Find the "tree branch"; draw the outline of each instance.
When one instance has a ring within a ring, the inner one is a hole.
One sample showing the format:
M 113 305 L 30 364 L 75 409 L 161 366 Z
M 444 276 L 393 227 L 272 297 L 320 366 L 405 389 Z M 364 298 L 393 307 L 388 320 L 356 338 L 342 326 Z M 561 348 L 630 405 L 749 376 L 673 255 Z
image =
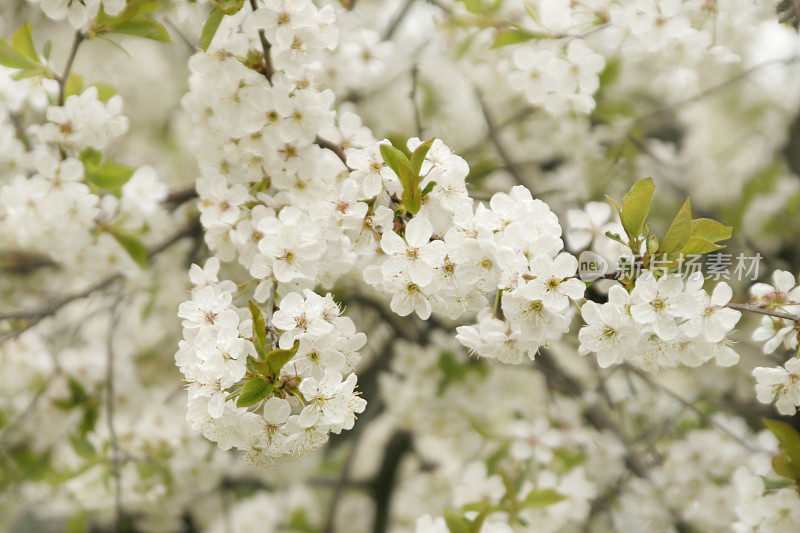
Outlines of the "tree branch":
M 41 308 L 27 311 L 22 311 L 4 314 L 0 314 L 0 320 L 27 320 L 26 324 L 19 328 L 0 336 L 0 343 L 9 339 L 14 338 L 37 324 L 44 318 L 54 314 L 62 308 L 73 301 L 85 298 L 95 292 L 106 288 L 124 277 L 123 272 L 116 272 L 96 282 L 85 289 L 61 298 Z M 196 216 L 188 225 L 148 251 L 148 257 L 152 258 L 167 249 L 180 240 L 194 233 L 200 228 L 199 220 Z
M 268 84 L 271 84 L 271 80 L 274 73 L 274 69 L 270 53 L 271 45 L 267 39 L 263 29 L 259 29 L 258 32 L 259 38 L 262 46 L 264 58 L 264 76 L 266 77 Z M 258 7 L 256 0 L 250 0 L 250 5 L 253 11 L 256 11 Z
M 794 315 L 789 313 L 768 309 L 750 304 L 730 303 L 725 307 L 727 307 L 741 311 L 751 312 L 792 321 L 800 325 L 800 316 Z
M 476 90 L 476 95 L 487 126 L 488 136 L 504 163 L 508 171 L 519 185 L 526 185 L 522 173 L 510 156 L 503 144 L 496 124 L 490 114 L 480 90 Z
M 79 48 L 85 37 L 85 36 L 80 30 L 76 31 L 63 73 L 56 79 L 59 85 L 59 92 L 58 105 L 63 107 L 65 100 L 65 94 L 66 84 L 70 74 L 76 56 Z
M 347 169 L 349 171 L 354 170 L 348 166 L 347 161 L 346 155 L 342 147 L 332 142 L 317 136 L 314 141 L 314 144 L 324 149 L 332 151 L 341 161 Z

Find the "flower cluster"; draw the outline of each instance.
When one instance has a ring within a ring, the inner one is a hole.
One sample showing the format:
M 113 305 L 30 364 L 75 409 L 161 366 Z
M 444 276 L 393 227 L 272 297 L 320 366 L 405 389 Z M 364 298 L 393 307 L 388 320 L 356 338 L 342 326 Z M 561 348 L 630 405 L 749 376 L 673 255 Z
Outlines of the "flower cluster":
M 497 319 L 489 307 L 480 312 L 480 324 L 459 329 L 459 340 L 480 355 L 518 363 L 527 352 L 532 357 L 539 346 L 563 333 L 569 324 L 570 309 L 569 300 L 582 297 L 584 285 L 574 277 L 578 266 L 575 258 L 566 253 L 558 254 L 563 246 L 558 219 L 543 202 L 532 198 L 528 189 L 520 186 L 513 188 L 510 194 L 496 193 L 487 206 L 481 203 L 475 208 L 463 201 L 460 191 L 451 187 L 452 195 L 442 190 L 439 213 L 452 210 L 451 223 L 427 215 L 435 212 L 438 181 L 431 194 L 433 198 L 405 225 L 403 238 L 391 229 L 381 237 L 381 247 L 386 255 L 382 262 L 364 269 L 364 280 L 392 296 L 391 308 L 402 316 L 415 312 L 422 318 L 427 318 L 435 309 L 454 319 L 487 306 L 487 295 L 501 297 L 505 321 Z M 458 203 L 444 203 L 454 197 Z M 487 337 L 488 330 L 495 334 Z
M 560 115 L 572 110 L 581 113 L 589 113 L 595 108 L 595 101 L 593 96 L 599 87 L 599 74 L 605 66 L 604 58 L 589 48 L 582 39 L 574 39 L 562 50 L 555 46 L 542 46 L 538 48 L 526 47 L 517 48 L 513 53 L 511 71 L 509 75 L 509 84 L 525 96 L 530 104 L 541 107 L 554 114 Z
M 126 132 L 128 128 L 128 118 L 121 114 L 123 101 L 119 95 L 114 95 L 106 103 L 99 100 L 97 87 L 91 85 L 79 95 L 69 95 L 62 106 L 50 106 L 47 111 L 48 122 L 42 125 L 37 131 L 40 141 L 55 143 L 78 152 L 86 148 L 104 150 L 113 140 Z
M 330 433 L 352 428 L 356 413 L 362 412 L 366 402 L 355 393 L 356 375 L 351 373 L 344 379 L 342 373 L 352 368 L 359 360 L 358 351 L 366 341 L 364 334 L 358 334 L 351 320 L 341 315 L 341 311 L 330 295 L 323 297 L 307 290 L 304 295 L 292 292 L 284 295 L 266 327 L 282 350 L 290 349 L 297 341 L 299 347 L 290 353 L 291 357 L 277 368 L 255 348 L 254 339 L 261 334 L 257 321 L 242 318 L 244 311 L 233 304 L 234 283 L 226 280 L 218 281 L 219 262 L 212 257 L 202 269 L 194 264 L 191 279 L 195 284 L 191 300 L 180 305 L 179 316 L 183 317 L 184 337 L 175 358 L 189 385 L 187 420 L 192 428 L 217 443 L 223 449 L 236 448 L 247 452 L 250 459 L 260 461 L 285 454 L 299 455 L 325 444 Z M 269 392 L 257 400 L 252 410 L 236 401 L 246 390 L 251 379 L 266 383 L 267 378 L 271 379 Z M 269 374 L 262 369 L 269 365 Z
M 649 370 L 674 367 L 680 364 L 698 366 L 713 358 L 722 366 L 729 366 L 738 362 L 740 356 L 730 347 L 727 335 L 740 320 L 741 312 L 726 307 L 732 296 L 732 290 L 726 282 L 719 282 L 710 296 L 703 288 L 703 276 L 697 272 L 684 281 L 678 274 L 667 274 L 658 279 L 649 271 L 644 270 L 630 294 L 619 284 L 610 288 L 607 303 L 586 302 L 580 311 L 586 324 L 579 332 L 581 354 L 596 353 L 599 366 L 605 367 L 627 361 L 641 368 Z

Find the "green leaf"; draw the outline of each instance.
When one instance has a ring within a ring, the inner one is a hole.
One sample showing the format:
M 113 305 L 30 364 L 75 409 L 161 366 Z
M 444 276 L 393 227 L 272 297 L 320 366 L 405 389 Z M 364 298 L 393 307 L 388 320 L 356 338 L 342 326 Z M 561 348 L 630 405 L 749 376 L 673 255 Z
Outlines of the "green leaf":
M 535 23 L 540 24 L 540 17 L 537 6 L 530 1 L 525 1 L 524 6 L 528 14 Z
M 445 508 L 444 514 L 444 518 L 448 529 L 450 533 L 470 533 L 469 522 L 463 517 Z
M 111 158 L 101 161 L 102 154 L 93 148 L 89 148 L 80 153 L 80 158 L 84 165 L 86 178 L 92 183 L 101 188 L 109 190 L 117 190 L 130 180 L 135 170 L 133 167 L 116 162 Z
M 419 175 L 426 156 L 435 138 L 433 138 L 419 145 L 412 154 L 410 159 L 411 169 L 415 174 Z
M 686 256 L 693 255 L 700 255 L 724 248 L 724 246 L 716 244 L 708 240 L 692 236 L 681 251 L 682 254 Z
M 224 17 L 224 13 L 218 9 L 214 9 L 210 14 L 202 29 L 199 41 L 199 45 L 203 51 L 207 51 L 220 24 Z
M 391 145 L 385 144 L 380 144 L 380 152 L 385 163 L 399 176 L 400 174 L 400 167 L 401 161 L 406 162 L 410 168 L 410 163 L 407 156 L 403 152 Z
M 409 194 L 413 194 L 414 189 L 418 184 L 420 180 L 417 174 L 414 173 L 408 160 L 401 160 L 399 163 L 398 176 L 403 187 Z
M 29 22 L 25 22 L 14 34 L 12 37 L 12 43 L 16 51 L 38 63 L 40 62 L 32 37 L 32 27 Z
M 539 508 L 548 506 L 559 502 L 566 498 L 564 496 L 552 489 L 535 489 L 528 493 L 520 505 L 529 508 Z
M 256 348 L 257 353 L 261 359 L 266 359 L 267 355 L 267 338 L 266 325 L 261 310 L 253 300 L 249 300 L 248 305 L 253 321 L 253 336 L 252 340 Z
M 70 72 L 65 84 L 64 94 L 66 98 L 73 95 L 80 95 L 83 91 L 83 77 L 73 72 Z
M 430 181 L 430 182 L 426 184 L 425 188 L 421 191 L 421 196 L 424 197 L 428 195 L 433 189 L 436 185 L 436 181 Z
M 47 60 L 49 60 L 52 48 L 52 41 L 48 40 L 44 43 L 43 50 L 43 57 Z
M 267 363 L 272 373 L 279 375 L 280 371 L 292 358 L 296 353 L 299 347 L 299 340 L 295 340 L 293 347 L 287 350 L 277 349 L 270 351 L 267 355 Z
M 723 224 L 715 220 L 706 218 L 699 218 L 692 220 L 692 237 L 696 237 L 714 243 L 723 240 L 730 239 L 732 234 L 732 227 Z
M 96 451 L 93 445 L 88 440 L 85 435 L 78 435 L 74 434 L 69 436 L 70 443 L 75 452 L 82 457 L 86 459 L 90 459 L 96 455 Z
M 794 480 L 800 480 L 800 468 L 797 464 L 793 462 L 785 452 L 782 452 L 772 457 L 771 462 L 774 472 L 780 476 Z
M 246 362 L 247 366 L 253 373 L 265 376 L 267 376 L 271 373 L 268 365 L 264 360 L 257 359 L 248 354 Z
M 158 0 L 139 0 L 139 6 L 135 13 L 138 15 L 144 15 L 152 13 L 156 11 L 162 7 L 162 2 Z
M 786 452 L 791 460 L 800 468 L 800 434 L 790 425 L 782 421 L 764 418 L 763 421 L 767 428 L 771 431 L 778 441 L 782 450 Z
M 600 88 L 601 90 L 614 84 L 619 79 L 620 71 L 620 62 L 618 58 L 612 58 L 607 61 L 603 70 L 599 75 Z
M 92 83 L 91 87 L 96 87 L 98 95 L 98 99 L 103 102 L 107 101 L 112 97 L 118 93 L 115 87 L 109 83 L 103 82 Z
M 634 183 L 622 201 L 621 209 L 617 206 L 620 212 L 620 216 L 622 224 L 628 235 L 631 239 L 635 239 L 639 237 L 649 212 L 655 189 L 655 185 L 651 177 L 641 179 Z
M 484 10 L 482 0 L 460 0 L 464 5 L 467 10 L 471 13 L 476 14 L 481 14 Z
M 535 39 L 541 39 L 547 36 L 544 34 L 531 32 L 523 29 L 513 28 L 508 28 L 510 29 L 501 30 L 496 36 L 491 48 L 494 49 L 506 46 L 520 43 Z
M 681 251 L 688 243 L 692 235 L 692 224 L 690 200 L 687 198 L 683 205 L 675 217 L 661 242 L 659 251 L 666 253 Z
M 274 385 L 259 377 L 256 377 L 249 380 L 243 387 L 237 400 L 237 407 L 249 407 L 267 398 L 273 391 Z
M 113 26 L 112 32 L 115 33 L 125 34 L 161 42 L 171 42 L 169 34 L 164 26 L 152 18 L 142 17 L 136 17 L 129 20 Z
M 112 235 L 128 253 L 137 265 L 144 269 L 148 266 L 149 255 L 147 249 L 139 239 L 131 235 L 112 228 L 107 229 Z
M 3 39 L 0 39 L 0 65 L 13 69 L 30 70 L 40 70 L 41 66 L 39 63 L 31 59 L 25 55 L 17 51 L 11 43 Z

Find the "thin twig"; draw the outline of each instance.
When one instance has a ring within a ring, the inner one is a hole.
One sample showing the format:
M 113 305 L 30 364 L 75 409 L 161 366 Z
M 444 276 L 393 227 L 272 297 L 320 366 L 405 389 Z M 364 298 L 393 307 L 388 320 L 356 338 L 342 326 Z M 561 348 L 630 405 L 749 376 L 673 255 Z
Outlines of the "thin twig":
M 39 323 L 42 319 L 55 313 L 68 304 L 76 300 L 85 298 L 95 292 L 105 288 L 124 276 L 123 272 L 116 272 L 96 282 L 85 289 L 61 298 L 41 308 L 27 311 L 21 311 L 4 314 L 0 314 L 0 320 L 27 320 L 26 324 L 19 328 L 0 336 L 0 343 L 15 337 Z M 167 249 L 180 240 L 198 231 L 200 227 L 198 219 L 195 217 L 188 225 L 148 251 L 148 257 L 152 258 Z
M 637 124 L 658 115 L 672 112 L 683 106 L 705 98 L 734 84 L 749 77 L 754 73 L 769 66 L 782 64 L 787 65 L 800 61 L 800 56 L 796 55 L 784 58 L 766 61 L 753 66 L 745 70 L 739 74 L 710 87 L 682 100 L 662 107 L 639 117 L 636 121 Z
M 184 187 L 174 189 L 169 191 L 165 199 L 165 203 L 176 204 L 181 204 L 198 196 L 194 182 Z
M 749 304 L 729 303 L 727 307 L 741 311 L 751 312 L 783 319 L 791 321 L 800 324 L 800 316 L 784 312 L 764 308 Z
M 267 39 L 263 29 L 259 29 L 258 32 L 259 38 L 262 46 L 264 58 L 264 75 L 270 85 L 274 70 L 270 52 L 271 48 L 271 45 Z M 250 0 L 250 5 L 253 11 L 256 11 L 258 8 L 256 0 Z
M 332 142 L 317 136 L 314 142 L 317 146 L 331 151 L 338 157 L 348 170 L 352 170 L 352 168 L 348 166 L 347 162 L 347 158 L 343 148 L 340 146 Z
M 49 387 L 61 371 L 61 367 L 57 365 L 36 391 L 31 399 L 25 407 L 16 415 L 14 419 L 5 426 L 0 434 L 0 447 L 4 444 L 6 440 L 17 427 L 30 417 L 29 416 Z
M 114 368 L 115 357 L 114 352 L 114 340 L 115 330 L 119 321 L 121 295 L 118 295 L 117 300 L 112 308 L 107 345 L 106 386 L 107 395 L 106 406 L 107 425 L 111 446 L 111 474 L 114 480 L 115 519 L 113 525 L 113 531 L 118 531 L 122 520 L 123 513 L 121 487 L 120 457 L 118 440 L 114 422 L 115 409 Z
M 526 184 L 521 171 L 514 162 L 505 148 L 500 138 L 500 134 L 496 124 L 490 114 L 481 92 L 476 89 L 476 95 L 486 123 L 489 139 L 491 140 L 509 172 L 518 184 L 522 185 Z
M 59 92 L 58 105 L 63 107 L 65 100 L 65 94 L 66 84 L 70 74 L 76 56 L 81 43 L 85 40 L 85 36 L 79 29 L 75 34 L 63 73 L 57 78 L 59 86 Z
M 397 11 L 384 32 L 382 38 L 383 41 L 387 41 L 391 39 L 398 28 L 409 12 L 415 0 L 405 0 L 402 6 Z
M 709 416 L 690 401 L 684 398 L 677 393 L 652 380 L 645 372 L 628 364 L 623 364 L 625 370 L 635 375 L 650 387 L 660 391 L 677 401 L 700 417 L 703 421 L 731 438 L 744 447 L 751 451 L 763 451 L 752 443 L 748 442 L 738 435 L 719 423 Z

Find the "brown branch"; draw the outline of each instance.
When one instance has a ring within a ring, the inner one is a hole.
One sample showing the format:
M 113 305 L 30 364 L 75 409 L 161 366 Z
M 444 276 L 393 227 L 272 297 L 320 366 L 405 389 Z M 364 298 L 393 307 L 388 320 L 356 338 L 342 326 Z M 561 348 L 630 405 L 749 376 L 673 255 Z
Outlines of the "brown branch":
M 607 430 L 612 433 L 625 448 L 627 453 L 626 462 L 630 470 L 638 477 L 647 478 L 649 466 L 633 447 L 630 441 L 619 428 L 597 404 L 587 406 L 584 412 L 585 419 L 594 427 L 599 430 Z M 556 363 L 549 353 L 543 350 L 536 356 L 535 364 L 543 373 L 548 382 L 556 385 L 567 395 L 579 398 L 583 398 L 585 390 L 580 382 L 562 370 Z
M 106 385 L 107 396 L 106 405 L 107 426 L 111 444 L 111 475 L 114 481 L 114 500 L 115 518 L 113 524 L 113 532 L 118 531 L 123 517 L 119 443 L 114 423 L 115 404 L 114 391 L 114 335 L 119 319 L 119 305 L 121 300 L 119 296 L 112 309 L 107 346 Z
M 650 387 L 660 391 L 669 396 L 699 416 L 704 422 L 730 437 L 747 449 L 751 451 L 763 451 L 734 433 L 724 426 L 718 423 L 692 403 L 675 392 L 654 381 L 642 370 L 625 363 L 623 367 L 626 371 L 635 375 Z
M 124 277 L 123 272 L 117 272 L 102 279 L 80 291 L 61 298 L 43 307 L 34 310 L 0 314 L 0 320 L 24 320 L 28 322 L 23 326 L 0 336 L 0 343 L 9 339 L 14 338 L 37 324 L 44 318 L 54 314 L 62 308 L 73 301 L 85 298 L 95 292 L 106 288 Z M 167 249 L 180 240 L 197 232 L 200 228 L 199 219 L 195 217 L 188 225 L 148 251 L 148 258 L 152 258 Z
M 165 199 L 165 203 L 176 204 L 181 204 L 197 197 L 197 193 L 194 182 L 190 185 L 169 191 Z
M 397 11 L 384 32 L 382 39 L 383 41 L 387 41 L 391 39 L 402 22 L 406 17 L 415 0 L 406 0 L 403 4 Z
M 76 56 L 81 43 L 85 40 L 85 36 L 80 30 L 76 31 L 63 73 L 56 78 L 59 86 L 58 106 L 63 106 L 65 101 L 65 94 L 66 84 L 70 74 Z
M 348 170 L 352 170 L 352 168 L 348 166 L 347 161 L 346 155 L 342 147 L 332 142 L 317 136 L 314 141 L 314 144 L 324 149 L 332 151 L 341 161 Z
M 800 316 L 784 312 L 768 309 L 750 304 L 730 303 L 725 307 L 727 307 L 741 311 L 750 312 L 787 320 L 800 324 Z
M 264 58 L 264 75 L 270 85 L 274 70 L 270 52 L 271 48 L 271 45 L 267 39 L 263 29 L 259 29 L 258 32 L 259 38 L 262 46 Z M 256 0 L 250 0 L 250 5 L 253 11 L 256 11 L 258 7 Z
M 509 172 L 518 184 L 523 185 L 527 185 L 520 170 L 510 156 L 503 144 L 500 138 L 500 134 L 497 126 L 490 114 L 484 99 L 480 91 L 476 90 L 476 95 L 487 126 L 488 136 L 495 147 L 499 155 Z

